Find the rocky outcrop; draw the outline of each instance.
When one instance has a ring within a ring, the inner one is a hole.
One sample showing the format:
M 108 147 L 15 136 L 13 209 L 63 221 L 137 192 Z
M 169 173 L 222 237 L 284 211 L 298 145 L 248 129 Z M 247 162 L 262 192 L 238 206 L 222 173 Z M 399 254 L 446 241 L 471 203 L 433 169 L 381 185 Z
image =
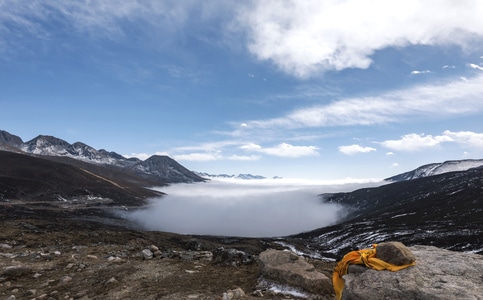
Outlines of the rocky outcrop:
M 331 281 L 327 276 L 315 270 L 314 266 L 305 260 L 305 258 L 288 251 L 270 249 L 260 253 L 259 258 L 261 270 L 261 274 L 264 278 L 281 284 L 285 284 L 302 289 L 308 292 L 319 295 L 330 294 L 332 293 Z
M 345 284 L 342 299 L 348 300 L 357 299 L 395 299 L 402 300 L 419 299 L 423 300 L 478 299 L 483 295 L 483 278 L 481 274 L 483 270 L 483 255 L 455 252 L 430 246 L 414 246 L 409 248 L 416 258 L 416 265 L 396 272 L 384 271 L 378 271 L 370 269 L 361 270 L 359 266 L 357 273 L 349 269 L 349 274 L 344 276 Z

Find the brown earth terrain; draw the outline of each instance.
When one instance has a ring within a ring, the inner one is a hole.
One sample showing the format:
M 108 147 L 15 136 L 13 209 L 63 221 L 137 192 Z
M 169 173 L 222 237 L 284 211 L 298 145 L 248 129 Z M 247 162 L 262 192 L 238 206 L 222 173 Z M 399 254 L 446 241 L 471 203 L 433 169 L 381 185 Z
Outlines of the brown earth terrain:
M 118 219 L 107 211 L 99 208 L 86 208 L 63 202 L 29 202 L 11 201 L 0 205 L 0 299 L 223 299 L 230 296 L 229 291 L 241 288 L 247 296 L 240 299 L 298 299 L 297 296 L 272 292 L 267 285 L 262 285 L 257 255 L 267 248 L 282 248 L 271 240 L 257 239 L 187 236 L 161 232 L 150 232 L 128 229 L 123 219 Z M 330 276 L 335 263 L 311 260 L 318 270 Z M 155 257 L 146 259 L 142 254 L 144 249 L 150 249 Z M 320 295 L 317 299 L 333 299 L 333 295 Z M 236 255 L 230 257 L 230 251 L 235 249 Z

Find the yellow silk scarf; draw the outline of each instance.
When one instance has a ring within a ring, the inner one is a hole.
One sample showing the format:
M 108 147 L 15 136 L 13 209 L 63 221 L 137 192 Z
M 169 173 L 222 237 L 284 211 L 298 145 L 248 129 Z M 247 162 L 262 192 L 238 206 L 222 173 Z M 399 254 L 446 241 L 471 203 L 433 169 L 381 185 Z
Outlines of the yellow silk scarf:
M 376 253 L 377 244 L 372 244 L 373 248 L 369 249 L 357 250 L 347 253 L 337 265 L 334 270 L 333 276 L 332 280 L 336 297 L 337 300 L 341 299 L 344 286 L 344 281 L 342 276 L 347 274 L 349 265 L 352 264 L 363 264 L 371 269 L 380 270 L 398 271 L 406 268 L 415 264 L 415 262 L 410 264 L 402 265 L 398 266 L 384 261 L 375 257 Z

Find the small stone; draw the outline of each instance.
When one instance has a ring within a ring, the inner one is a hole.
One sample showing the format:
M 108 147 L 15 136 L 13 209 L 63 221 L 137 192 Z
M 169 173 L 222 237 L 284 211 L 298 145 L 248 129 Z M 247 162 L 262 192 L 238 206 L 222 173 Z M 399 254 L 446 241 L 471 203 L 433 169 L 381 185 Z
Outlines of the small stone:
M 235 288 L 237 289 L 230 290 L 224 293 L 223 294 L 223 300 L 227 300 L 240 299 L 246 297 L 246 295 L 242 288 Z
M 24 294 L 23 296 L 27 297 L 31 297 L 35 295 L 36 293 L 36 289 L 29 289 L 31 290 L 27 290 Z
M 62 285 L 66 284 L 72 280 L 72 277 L 68 276 L 64 276 L 59 279 L 59 283 Z
M 73 263 L 69 263 L 65 268 L 66 269 L 70 269 L 75 265 Z
M 39 273 L 35 273 L 33 276 L 34 278 L 38 278 L 42 276 L 43 276 L 43 275 Z
M 147 249 L 143 249 L 145 250 L 142 250 L 142 254 L 144 259 L 152 259 L 153 257 L 153 252 L 152 254 L 151 250 Z
M 22 266 L 9 266 L 5 268 L 2 274 L 2 275 L 6 277 L 10 277 L 15 278 L 13 277 L 18 277 L 32 273 L 32 269 L 28 267 Z
M 89 259 L 98 259 L 98 257 L 94 255 L 87 255 L 86 258 Z
M 106 284 L 104 285 L 110 285 L 118 282 L 118 280 L 117 280 L 113 277 L 112 277 L 104 283 Z
M 6 300 L 16 300 L 16 297 L 14 295 L 10 295 Z
M 108 262 L 119 262 L 123 260 L 119 257 L 113 256 L 109 256 L 107 259 Z
M 53 254 L 57 256 L 60 256 L 61 254 L 61 252 L 59 251 L 54 251 Z

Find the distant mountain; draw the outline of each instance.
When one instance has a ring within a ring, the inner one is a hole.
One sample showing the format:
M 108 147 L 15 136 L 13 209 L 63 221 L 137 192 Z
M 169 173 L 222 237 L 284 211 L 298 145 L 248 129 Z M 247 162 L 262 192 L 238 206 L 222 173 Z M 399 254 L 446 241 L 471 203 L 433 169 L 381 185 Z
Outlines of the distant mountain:
M 195 172 L 200 176 L 206 178 L 215 178 L 232 179 L 236 179 L 253 180 L 266 179 L 266 177 L 260 175 L 244 174 L 233 175 L 223 174 L 211 174 L 203 172 Z
M 408 180 L 442 174 L 445 173 L 459 171 L 463 171 L 478 167 L 483 166 L 483 159 L 478 160 L 456 160 L 446 161 L 442 163 L 434 163 L 425 165 L 417 168 L 411 171 L 396 175 L 384 180 L 394 182 Z
M 344 217 L 341 223 L 294 236 L 293 243 L 301 243 L 300 248 L 315 250 L 324 256 L 337 258 L 351 250 L 370 246 L 371 244 L 386 241 L 400 241 L 407 245 L 424 244 L 459 251 L 466 251 L 483 254 L 483 166 L 464 171 L 448 172 L 442 174 L 391 183 L 375 188 L 365 188 L 348 193 L 322 194 L 322 201 L 330 203 L 336 203 L 345 207 Z
M 165 183 L 192 182 L 199 182 L 207 180 L 190 171 L 172 159 L 167 156 L 153 156 L 144 161 L 134 158 L 126 158 L 119 154 L 114 152 L 110 152 L 103 149 L 97 150 L 92 147 L 81 142 L 71 144 L 66 141 L 52 136 L 44 135 L 40 135 L 33 139 L 24 143 L 20 137 L 11 134 L 5 131 L 0 131 L 0 149 L 8 151 L 17 152 L 21 151 L 25 153 L 53 158 L 57 157 L 70 158 L 98 165 L 107 165 L 119 168 L 128 172 L 137 174 L 145 178 L 154 178 L 156 182 Z

